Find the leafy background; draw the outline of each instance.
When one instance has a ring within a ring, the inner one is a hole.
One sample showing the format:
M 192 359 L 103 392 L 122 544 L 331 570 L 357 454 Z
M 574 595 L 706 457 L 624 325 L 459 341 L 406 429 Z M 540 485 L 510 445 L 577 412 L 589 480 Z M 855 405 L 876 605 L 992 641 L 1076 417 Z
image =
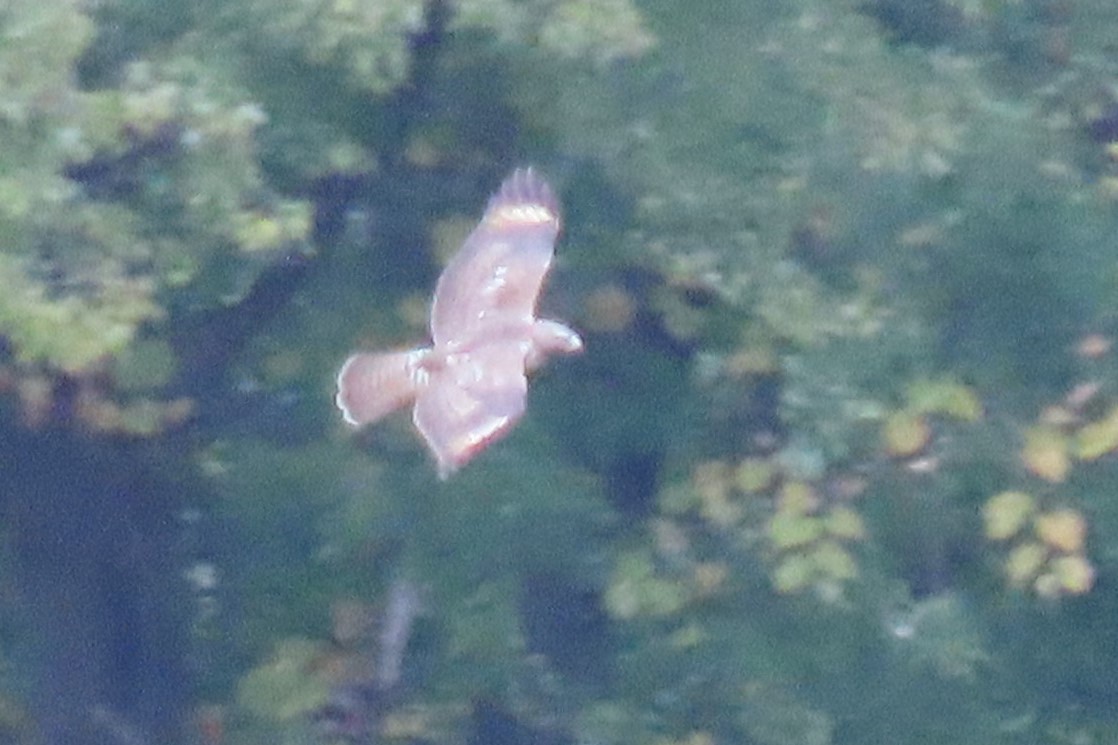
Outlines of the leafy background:
M 0 11 L 0 641 L 0 740 L 16 743 L 605 743 L 807 745 L 890 743 L 1110 743 L 1118 737 L 1115 715 L 1118 395 L 1111 344 L 1118 319 L 1118 10 L 1104 0 L 694 0 L 203 0 L 195 2 L 9 0 Z M 543 309 L 583 331 L 587 352 L 541 370 L 516 433 L 441 484 L 404 416 L 354 436 L 331 405 L 333 374 L 350 350 L 422 341 L 429 288 L 502 177 L 526 162 L 544 171 L 563 198 L 565 229 Z

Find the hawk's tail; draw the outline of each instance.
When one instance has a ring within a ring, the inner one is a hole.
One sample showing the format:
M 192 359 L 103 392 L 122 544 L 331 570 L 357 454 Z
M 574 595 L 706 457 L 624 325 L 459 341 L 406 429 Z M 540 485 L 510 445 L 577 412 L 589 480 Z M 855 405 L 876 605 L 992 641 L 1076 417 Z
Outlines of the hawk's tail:
M 361 426 L 373 423 L 396 410 L 414 401 L 418 391 L 420 370 L 419 364 L 429 351 L 427 348 L 407 351 L 398 351 L 383 353 L 360 353 L 350 356 L 343 365 L 337 376 L 337 392 L 335 400 L 345 419 L 350 425 Z

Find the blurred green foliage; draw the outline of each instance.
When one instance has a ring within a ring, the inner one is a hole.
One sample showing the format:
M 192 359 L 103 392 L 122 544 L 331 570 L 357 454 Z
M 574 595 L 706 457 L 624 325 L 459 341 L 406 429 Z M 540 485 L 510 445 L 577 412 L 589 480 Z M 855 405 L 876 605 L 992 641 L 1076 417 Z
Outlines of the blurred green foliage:
M 228 531 L 215 553 L 222 577 L 215 608 L 196 618 L 200 686 L 226 719 L 228 743 L 313 741 L 309 722 L 338 688 L 320 665 L 348 654 L 330 614 L 338 599 L 360 597 L 382 615 L 393 584 L 406 577 L 426 597 L 403 653 L 403 682 L 376 725 L 405 741 L 668 743 L 1106 742 L 1114 733 L 1114 543 L 1118 534 L 1113 449 L 1101 445 L 1043 484 L 1019 450 L 1035 420 L 1071 439 L 1118 400 L 1113 355 L 1075 353 L 1085 333 L 1115 334 L 1118 213 L 1107 185 L 1117 169 L 1089 124 L 1115 110 L 1111 40 L 1118 18 L 1103 0 L 1085 0 L 1071 19 L 1053 2 L 704 2 L 549 0 L 303 0 L 12 2 L 0 14 L 0 335 L 26 407 L 44 376 L 67 375 L 112 396 L 158 397 L 181 369 L 180 331 L 212 313 L 237 312 L 272 269 L 306 259 L 315 270 L 227 361 L 216 401 L 249 401 L 188 445 L 215 493 L 212 516 Z M 475 218 L 506 167 L 533 159 L 564 195 L 566 229 L 549 300 L 587 332 L 587 355 L 541 370 L 525 422 L 449 482 L 437 481 L 404 416 L 354 437 L 329 407 L 334 369 L 351 347 L 419 343 L 441 230 Z M 982 528 L 983 505 L 1001 494 L 1026 493 L 1083 516 L 1087 538 L 1074 552 L 1100 579 L 1080 597 L 1040 598 L 1016 587 Z M 609 308 L 583 302 L 608 285 Z M 155 435 L 156 410 L 132 430 Z M 811 492 L 803 505 L 788 501 L 789 486 Z
M 452 7 L 448 25 L 457 32 L 426 83 L 459 113 L 414 126 L 413 163 L 460 164 L 487 155 L 468 104 L 445 87 L 496 70 L 492 95 L 523 128 L 514 151 L 578 162 L 565 190 L 568 235 L 560 250 L 560 272 L 576 294 L 609 279 L 637 306 L 638 320 L 590 337 L 588 357 L 543 373 L 532 414 L 512 436 L 446 485 L 437 484 L 410 439 L 408 422 L 390 423 L 363 439 L 365 454 L 330 455 L 297 489 L 282 476 L 265 493 L 331 495 L 293 568 L 322 561 L 381 599 L 398 571 L 425 583 L 433 603 L 409 654 L 415 706 L 440 724 L 426 734 L 444 742 L 492 735 L 466 702 L 492 701 L 525 732 L 599 742 L 883 743 L 913 737 L 935 742 L 1031 741 L 1056 731 L 1101 736 L 1114 724 L 1057 702 L 1061 683 L 1023 683 L 1017 673 L 1032 666 L 1011 650 L 1062 645 L 986 554 L 980 516 L 983 500 L 1021 478 L 1014 429 L 1090 369 L 1068 351 L 1077 335 L 1106 322 L 1114 309 L 1103 252 L 1115 235 L 1112 207 L 1091 190 L 1081 132 L 1082 89 L 1056 90 L 1044 64 L 1009 81 L 966 50 L 983 31 L 1016 22 L 1013 5 L 936 4 L 956 51 L 905 44 L 891 8 L 868 14 L 860 3 L 697 4 L 687 10 L 651 0 L 636 7 L 573 3 L 463 2 Z M 281 318 L 261 343 L 277 351 L 319 331 L 307 371 L 330 368 L 332 351 L 359 332 L 376 341 L 422 335 L 400 330 L 403 307 L 389 298 L 365 297 L 346 278 L 361 247 L 342 243 L 337 261 L 306 293 L 331 293 L 338 307 L 296 310 Z M 806 479 L 823 500 L 801 522 L 813 529 L 802 552 L 774 488 L 788 479 Z M 898 409 L 929 417 L 926 439 L 901 458 L 882 446 L 882 428 Z M 635 452 L 661 457 L 649 507 L 619 501 L 617 481 L 638 483 L 631 458 Z M 725 405 L 775 377 L 774 434 Z M 284 633 L 306 633 L 311 589 L 295 581 Z M 774 473 L 755 491 L 733 486 L 743 456 Z M 363 301 L 380 317 L 320 333 Z M 1106 491 L 1071 484 L 1062 498 L 1095 506 Z M 248 522 L 284 535 L 282 514 L 271 511 Z M 385 162 L 369 133 L 354 135 L 370 154 L 353 162 Z M 713 459 L 724 485 L 695 478 L 697 465 Z M 1089 594 L 1077 612 L 1095 616 L 1107 601 Z M 652 272 L 654 287 L 626 278 L 633 265 Z M 319 132 L 357 130 L 326 115 Z M 823 520 L 845 541 L 817 539 Z M 571 33 L 577 20 L 591 18 L 589 33 Z M 770 361 L 735 371 L 738 360 Z

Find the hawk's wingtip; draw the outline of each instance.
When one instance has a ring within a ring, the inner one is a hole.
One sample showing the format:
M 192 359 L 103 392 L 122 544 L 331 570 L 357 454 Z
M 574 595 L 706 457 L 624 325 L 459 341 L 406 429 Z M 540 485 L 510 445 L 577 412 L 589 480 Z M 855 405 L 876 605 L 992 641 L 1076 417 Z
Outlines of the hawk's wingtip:
M 504 181 L 491 202 L 491 206 L 528 205 L 539 205 L 558 218 L 559 208 L 555 194 L 548 183 L 532 165 L 516 168 Z

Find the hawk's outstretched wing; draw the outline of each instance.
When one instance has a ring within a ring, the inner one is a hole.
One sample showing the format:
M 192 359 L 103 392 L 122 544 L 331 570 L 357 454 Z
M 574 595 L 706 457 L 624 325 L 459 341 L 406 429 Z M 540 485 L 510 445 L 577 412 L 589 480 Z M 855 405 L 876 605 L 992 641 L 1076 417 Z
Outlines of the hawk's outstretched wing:
M 431 331 L 435 347 L 468 344 L 488 327 L 532 322 L 543 281 L 551 262 L 559 229 L 558 205 L 550 187 L 531 168 L 515 170 L 492 198 L 483 217 L 438 279 L 432 307 Z
M 502 340 L 496 343 L 485 345 L 462 355 L 449 355 L 441 368 L 432 370 L 418 394 L 413 416 L 415 424 L 437 459 L 440 477 L 446 478 L 489 444 L 504 435 L 523 414 L 526 406 L 527 384 L 524 367 L 525 352 L 523 343 Z

